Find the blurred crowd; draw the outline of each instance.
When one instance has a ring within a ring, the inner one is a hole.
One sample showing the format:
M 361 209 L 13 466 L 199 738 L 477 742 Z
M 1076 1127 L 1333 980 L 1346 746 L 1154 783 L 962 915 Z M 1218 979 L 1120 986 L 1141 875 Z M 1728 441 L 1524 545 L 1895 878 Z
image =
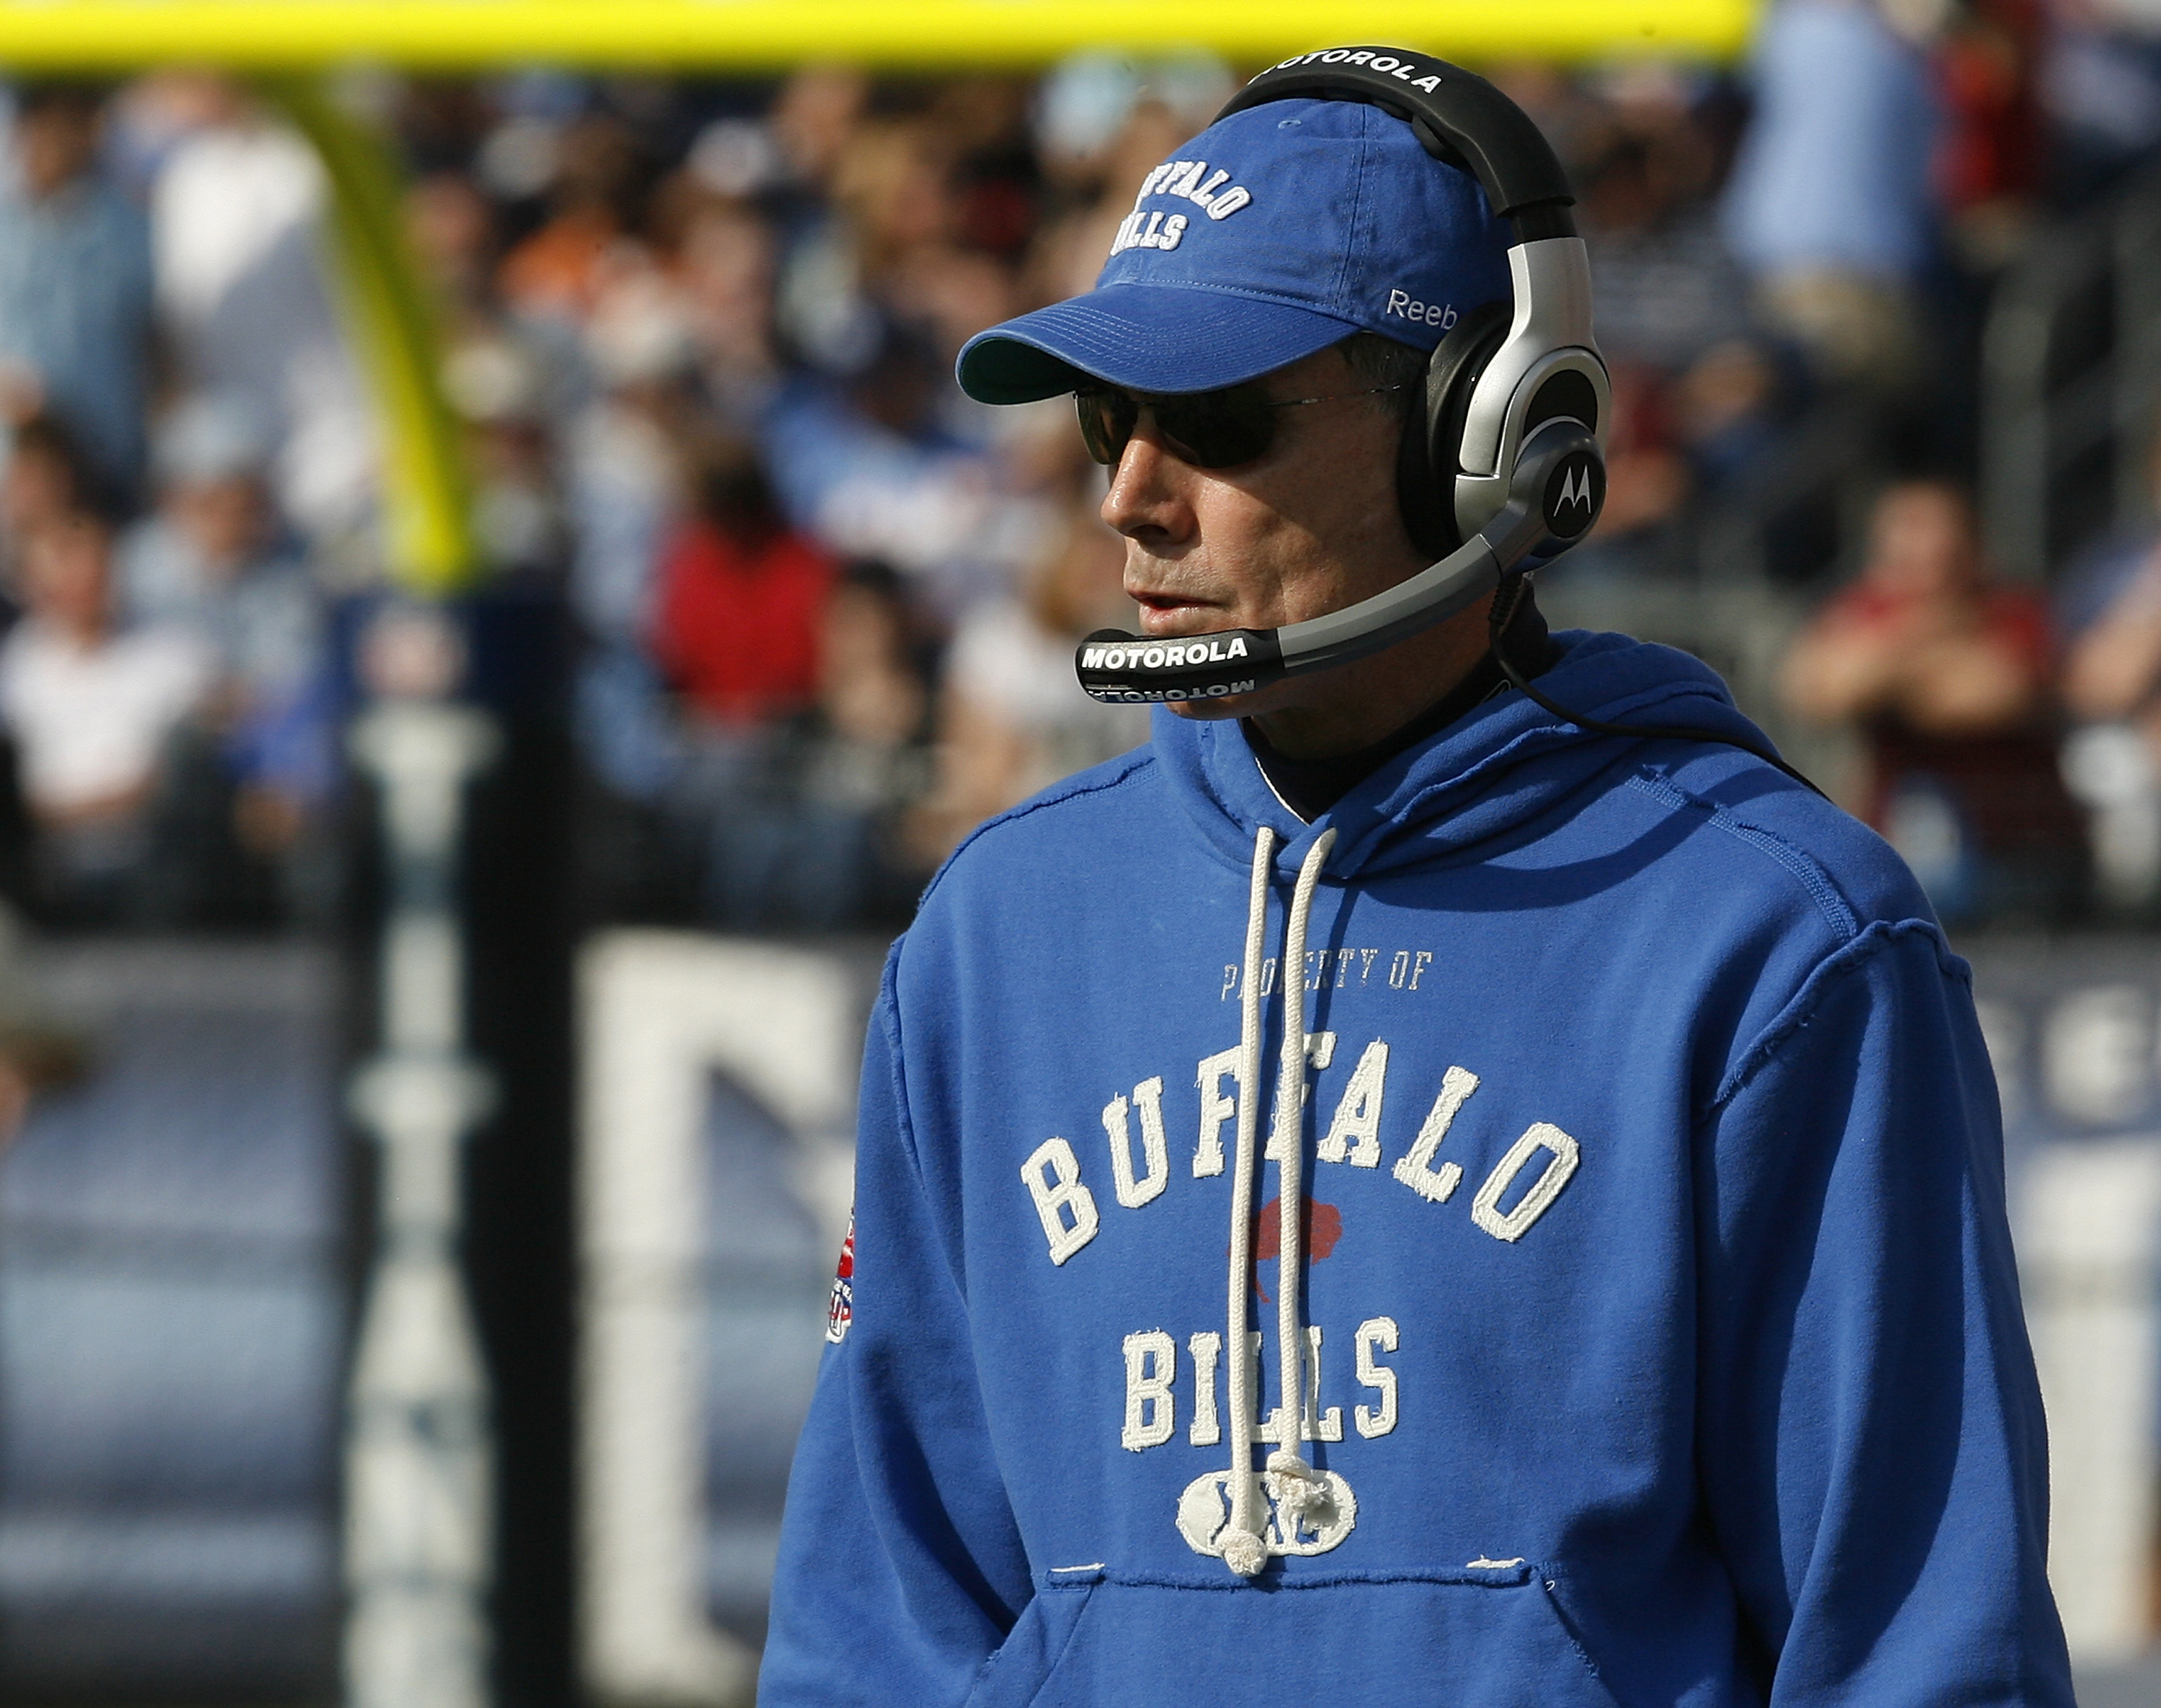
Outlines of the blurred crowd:
M 601 910 L 737 929 L 831 930 L 904 919 L 924 877 L 975 823 L 1054 779 L 1145 738 L 1144 716 L 1088 702 L 1071 682 L 1072 642 L 1122 615 L 1120 544 L 1096 516 L 1101 487 L 1062 402 L 991 411 L 957 393 L 951 363 L 974 331 L 1090 284 L 1142 174 L 1208 121 L 1241 70 L 1201 55 L 1152 60 L 1080 55 L 1043 76 L 881 79 L 837 65 L 756 82 L 523 73 L 482 80 L 349 78 L 339 96 L 393 138 L 406 173 L 405 225 L 443 330 L 445 392 L 463 426 L 487 582 L 560 602 L 576 633 L 570 699 Z M 2074 0 L 1778 0 L 1745 65 L 1723 71 L 1638 58 L 1568 72 L 1528 63 L 1484 67 L 1542 122 L 1577 183 L 1617 404 L 1606 515 L 1565 573 L 1622 581 L 1674 575 L 1707 509 L 1765 480 L 1800 423 L 1841 410 L 1886 449 L 1865 548 L 1794 571 L 1822 608 L 1794 644 L 1782 681 L 1789 719 L 1852 731 L 1870 764 L 1855 802 L 1915 861 L 1947 914 L 2056 918 L 2095 904 L 2150 908 L 2161 879 L 2161 554 L 2148 537 L 2102 541 L 2056 590 L 1995 584 L 1973 522 L 1981 330 L 1993 284 L 2059 220 L 2117 191 L 2161 146 L 2161 40 Z M 387 597 L 375 539 L 379 436 L 322 257 L 325 188 L 309 148 L 242 86 L 178 70 L 118 85 L 17 84 L 0 212 L 0 584 L 8 627 L 0 644 L 0 887 L 57 925 L 226 926 L 306 918 L 331 888 L 353 613 Z

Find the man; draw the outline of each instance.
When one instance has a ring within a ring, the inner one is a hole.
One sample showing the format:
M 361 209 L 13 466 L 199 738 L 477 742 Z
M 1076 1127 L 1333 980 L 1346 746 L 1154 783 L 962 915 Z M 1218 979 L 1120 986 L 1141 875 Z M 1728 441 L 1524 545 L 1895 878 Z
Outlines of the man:
M 0 417 L 18 424 L 46 410 L 60 417 L 81 439 L 107 482 L 129 496 L 141 476 L 153 326 L 153 286 L 148 230 L 143 214 L 104 180 L 96 166 L 102 92 L 91 85 L 55 81 L 24 85 L 16 93 L 12 182 L 0 188 Z
M 2043 1430 L 2006 1232 L 1995 1096 L 1966 980 L 1909 877 L 1876 838 L 1747 750 L 1763 745 L 1702 665 L 1614 634 L 1549 637 L 1528 603 L 1505 626 L 1507 662 L 1601 732 L 1506 688 L 1481 601 L 1372 658 L 1157 713 L 1152 746 L 1064 783 L 981 829 L 949 862 L 888 964 L 863 1077 L 857 1207 L 815 1402 L 794 1469 L 762 1685 L 765 1704 L 1230 1704 L 1263 1699 L 1472 1705 L 2070 1704 L 2062 1641 L 2045 1581 Z M 982 396 L 1079 388 L 1149 638 L 1273 628 L 1353 605 L 1424 568 L 1396 505 L 1398 385 L 1448 325 L 1506 293 L 1499 230 L 1470 178 L 1427 157 L 1406 123 L 1358 102 L 1284 99 L 1231 114 L 1184 148 L 1233 217 L 1187 217 L 1176 248 L 1126 247 L 1090 296 L 993 329 L 962 353 L 961 380 Z M 1152 176 L 1130 229 L 1165 231 L 1190 174 Z M 1208 425 L 1267 418 L 1239 447 Z

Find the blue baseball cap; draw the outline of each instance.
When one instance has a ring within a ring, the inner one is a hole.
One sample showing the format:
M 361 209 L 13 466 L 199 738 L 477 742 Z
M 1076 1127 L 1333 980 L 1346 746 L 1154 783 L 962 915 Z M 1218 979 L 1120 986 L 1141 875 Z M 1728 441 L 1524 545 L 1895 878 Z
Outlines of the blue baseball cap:
M 1242 383 L 1365 330 L 1429 350 L 1468 311 L 1508 298 L 1507 233 L 1471 174 L 1429 157 L 1406 123 L 1363 102 L 1289 98 L 1237 112 L 1211 126 L 1147 176 L 1092 292 L 1018 317 L 975 336 L 960 352 L 956 377 L 971 398 L 992 404 L 1024 403 L 1073 389 L 1092 378 L 1140 392 L 1191 393 Z

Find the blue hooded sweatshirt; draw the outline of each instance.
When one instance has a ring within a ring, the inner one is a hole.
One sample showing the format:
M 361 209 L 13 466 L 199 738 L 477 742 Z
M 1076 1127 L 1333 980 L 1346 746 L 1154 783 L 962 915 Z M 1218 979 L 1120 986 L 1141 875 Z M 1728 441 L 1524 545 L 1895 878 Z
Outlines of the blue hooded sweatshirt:
M 1159 716 L 1151 746 L 1063 784 L 981 829 L 948 863 L 888 963 L 863 1074 L 855 1221 L 814 1405 L 794 1469 L 759 1696 L 766 1708 L 1052 1708 L 1322 1700 L 1444 1708 L 1908 1708 L 2072 1703 L 2045 1559 L 2045 1442 L 2005 1218 L 1998 1110 L 1967 980 L 1908 872 L 1871 832 L 1731 747 L 1590 735 L 1508 692 L 1388 763 L 1309 826 L 1275 799 L 1237 726 Z M 1595 716 L 1755 735 L 1703 665 L 1624 637 L 1574 635 L 1541 686 Z

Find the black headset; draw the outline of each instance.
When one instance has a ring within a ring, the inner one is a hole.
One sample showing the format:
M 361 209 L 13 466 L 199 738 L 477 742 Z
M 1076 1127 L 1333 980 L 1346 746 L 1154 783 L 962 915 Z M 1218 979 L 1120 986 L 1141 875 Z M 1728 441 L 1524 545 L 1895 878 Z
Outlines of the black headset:
M 1611 382 L 1591 334 L 1591 289 L 1587 253 L 1569 211 L 1575 199 L 1558 158 L 1528 115 L 1487 81 L 1451 64 L 1402 48 L 1341 47 L 1294 56 L 1254 77 L 1216 117 L 1292 97 L 1364 102 L 1408 122 L 1428 154 L 1475 177 L 1494 214 L 1508 223 L 1512 305 L 1492 304 L 1463 315 L 1432 351 L 1399 445 L 1398 503 L 1410 539 L 1437 560 L 1400 585 L 1340 611 L 1273 630 L 1237 630 L 1166 641 L 1107 629 L 1091 635 L 1075 651 L 1080 685 L 1096 700 L 1116 703 L 1190 701 L 1252 692 L 1285 676 L 1327 668 L 1383 649 L 1495 593 L 1490 621 L 1495 659 L 1510 684 L 1550 713 L 1597 733 L 1719 742 L 1748 751 L 1815 789 L 1815 785 L 1772 751 L 1742 740 L 1673 726 L 1608 723 L 1556 705 L 1504 653 L 1502 634 L 1526 591 L 1525 573 L 1552 560 L 1590 532 L 1605 499 L 1604 440 L 1611 414 Z

